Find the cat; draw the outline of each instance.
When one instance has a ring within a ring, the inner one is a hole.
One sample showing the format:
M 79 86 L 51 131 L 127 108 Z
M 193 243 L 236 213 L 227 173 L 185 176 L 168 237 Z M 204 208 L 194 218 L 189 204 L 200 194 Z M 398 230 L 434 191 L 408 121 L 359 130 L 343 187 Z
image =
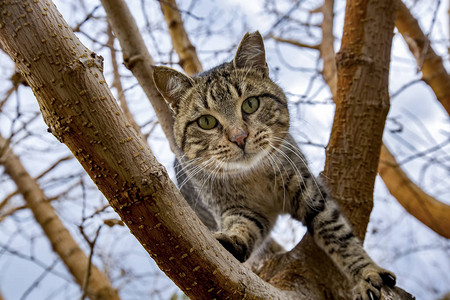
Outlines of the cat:
M 320 179 L 315 179 L 308 170 L 306 160 L 289 133 L 289 114 L 286 96 L 280 87 L 269 78 L 269 71 L 266 61 L 263 39 L 258 32 L 245 34 L 237 50 L 233 60 L 193 77 L 188 76 L 168 67 L 156 66 L 153 71 L 155 85 L 170 107 L 174 116 L 174 134 L 177 145 L 183 153 L 176 165 L 178 184 L 183 194 L 214 233 L 215 238 L 240 262 L 246 261 L 255 249 L 261 246 L 273 227 L 279 214 L 288 214 L 305 224 L 317 245 L 327 253 L 341 271 L 354 282 L 354 298 L 368 300 L 380 299 L 382 285 L 395 286 L 396 279 L 394 274 L 376 265 L 364 250 L 361 242 L 354 234 L 350 226 Z

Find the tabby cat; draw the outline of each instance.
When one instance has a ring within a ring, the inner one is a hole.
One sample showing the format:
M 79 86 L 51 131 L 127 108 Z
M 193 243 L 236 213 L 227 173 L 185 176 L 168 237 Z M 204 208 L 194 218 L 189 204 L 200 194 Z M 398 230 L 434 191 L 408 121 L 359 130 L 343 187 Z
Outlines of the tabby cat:
M 278 215 L 287 214 L 304 223 L 316 242 L 331 258 L 343 273 L 353 280 L 355 299 L 379 299 L 382 285 L 394 286 L 396 281 L 394 274 L 376 265 L 366 253 L 361 244 L 320 179 L 315 179 L 308 170 L 305 159 L 289 133 L 289 115 L 286 97 L 281 88 L 270 79 L 262 36 L 256 32 L 244 36 L 232 61 L 218 66 L 192 78 L 168 67 L 154 67 L 154 80 L 157 88 L 168 103 L 174 114 L 174 133 L 177 144 L 183 154 L 176 167 L 179 186 L 184 195 L 205 221 L 211 220 L 208 215 L 212 214 L 217 224 L 210 222 L 209 227 L 214 229 L 216 239 L 236 258 L 242 262 L 246 261 L 255 249 L 261 246 L 274 225 Z

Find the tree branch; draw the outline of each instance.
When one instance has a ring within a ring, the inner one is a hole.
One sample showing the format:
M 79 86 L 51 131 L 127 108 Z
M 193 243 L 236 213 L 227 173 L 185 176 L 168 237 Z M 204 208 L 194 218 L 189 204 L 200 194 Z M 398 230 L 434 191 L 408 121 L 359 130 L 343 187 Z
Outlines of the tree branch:
M 385 145 L 381 150 L 380 163 L 378 167 L 379 174 L 383 179 L 390 193 L 396 196 L 397 201 L 412 215 L 431 229 L 443 237 L 450 238 L 450 206 L 435 199 L 424 192 L 417 185 L 413 183 L 400 167 L 393 156 L 389 151 Z
M 168 27 L 169 33 L 171 37 L 173 46 L 180 59 L 179 63 L 188 75 L 193 75 L 202 71 L 202 67 L 197 55 L 195 48 L 190 41 L 185 29 L 179 9 L 175 0 L 159 0 L 161 9 Z
M 305 44 L 295 40 L 290 39 L 286 39 L 279 37 L 275 36 L 272 34 L 271 34 L 267 36 L 267 38 L 271 38 L 279 42 L 280 42 L 292 45 L 297 47 L 311 49 L 318 50 L 320 46 L 321 45 L 311 45 Z
M 438 100 L 442 105 L 449 115 L 450 113 L 450 76 L 443 65 L 442 58 L 436 54 L 431 46 L 431 42 L 422 31 L 417 21 L 412 15 L 407 7 L 401 0 L 397 0 L 397 7 L 395 25 L 403 37 L 409 48 L 416 60 L 418 65 L 422 72 L 422 80 L 430 86 L 435 94 Z
M 142 139 L 146 140 L 143 135 L 140 127 L 136 122 L 128 106 L 125 96 L 125 92 L 123 88 L 119 72 L 119 67 L 117 62 L 116 53 L 117 52 L 114 46 L 115 37 L 114 37 L 111 26 L 108 24 L 107 32 L 108 38 L 107 44 L 110 50 L 111 62 L 112 67 L 113 71 L 113 82 L 110 86 L 115 88 L 117 92 L 117 96 L 120 104 L 120 106 L 126 117 L 131 125 Z
M 154 85 L 152 71 L 155 63 L 152 57 L 149 53 L 146 47 L 143 39 L 139 32 L 138 28 L 125 2 L 121 0 L 101 0 L 102 4 L 107 14 L 108 21 L 116 36 L 120 43 L 123 54 L 124 65 L 131 71 L 138 81 L 151 103 L 162 128 L 169 142 L 172 151 L 176 154 L 180 152 L 175 142 L 172 130 L 173 124 L 173 117 L 165 101 L 161 96 Z
M 361 105 L 363 101 L 371 100 L 359 95 L 370 91 L 353 89 L 349 82 L 340 83 L 346 90 L 337 95 L 336 67 L 333 42 L 333 0 L 326 0 L 323 6 L 324 18 L 322 26 L 323 34 L 323 41 L 319 49 L 324 60 L 324 77 L 329 85 L 335 100 L 340 97 L 332 133 L 333 140 L 327 148 L 327 165 L 324 175 L 329 178 L 340 201 L 346 208 L 347 215 L 356 227 L 358 234 L 363 237 L 371 208 L 371 203 L 362 202 L 366 199 L 371 199 L 378 157 L 372 150 L 380 147 L 384 121 L 388 108 L 387 80 L 388 70 L 389 58 L 390 45 L 392 37 L 393 15 L 375 16 L 360 18 L 350 13 L 355 11 L 369 14 L 374 7 L 367 7 L 367 1 L 357 1 L 349 1 L 347 5 L 345 32 L 360 33 L 351 26 L 361 26 L 360 20 L 365 20 L 362 25 L 369 36 L 359 35 L 343 44 L 340 71 L 340 80 L 346 80 L 353 66 L 358 69 L 360 78 L 356 77 L 353 81 L 356 87 L 362 87 L 357 83 L 364 80 L 371 83 L 363 87 L 370 88 L 376 103 Z M 344 298 L 350 294 L 348 281 L 342 276 L 329 259 L 314 243 L 308 233 L 297 246 L 288 254 L 268 259 L 259 270 L 258 275 L 272 283 L 282 282 L 287 284 L 305 286 L 307 290 L 318 290 L 323 299 Z M 356 41 L 354 46 L 368 45 L 368 48 L 379 53 L 362 53 L 360 57 L 347 57 L 344 50 L 351 50 L 346 43 Z M 382 293 L 385 299 L 412 299 L 412 296 L 399 288 L 392 290 L 383 289 Z M 371 26 L 375 27 L 374 22 L 388 25 L 382 30 L 383 42 L 370 35 L 375 33 Z M 370 119 L 370 132 L 360 136 L 351 130 L 359 130 L 361 121 L 365 122 Z M 382 65 L 365 64 L 363 60 L 357 60 L 361 57 L 376 57 L 373 61 Z M 369 166 L 360 167 L 361 161 L 366 161 L 369 156 L 371 161 Z M 369 74 L 373 72 L 378 73 L 375 81 Z M 380 1 L 372 1 L 370 5 L 382 5 Z M 372 130 L 378 131 L 371 140 Z M 350 195 L 346 194 L 345 186 L 349 188 Z M 310 282 L 309 277 L 317 279 Z M 379 116 L 380 109 L 384 114 Z M 381 11 L 389 11 L 388 7 Z M 362 136 L 365 142 L 360 142 Z M 362 218 L 357 216 L 367 214 Z M 347 111 L 355 108 L 354 112 Z M 380 12 L 375 8 L 375 13 Z M 347 119 L 351 116 L 356 118 Z
M 40 187 L 23 166 L 19 158 L 14 154 L 9 146 L 9 141 L 0 135 L 0 153 L 3 153 L 0 158 L 0 164 L 4 166 L 6 175 L 7 173 L 17 186 L 18 190 L 22 195 L 37 222 L 41 227 L 51 244 L 54 251 L 61 259 L 81 288 L 83 281 L 87 272 L 88 258 L 77 244 L 56 213 L 52 205 L 46 201 L 46 196 Z M 117 292 L 112 286 L 107 277 L 93 264 L 90 271 L 91 274 L 88 287 L 86 291 L 87 295 L 93 299 L 105 300 L 114 299 L 120 299 Z

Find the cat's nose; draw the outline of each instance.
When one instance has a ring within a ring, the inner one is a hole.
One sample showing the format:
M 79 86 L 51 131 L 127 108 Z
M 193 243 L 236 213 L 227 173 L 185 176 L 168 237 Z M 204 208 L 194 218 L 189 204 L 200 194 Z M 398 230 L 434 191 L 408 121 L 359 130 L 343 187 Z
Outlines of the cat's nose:
M 229 140 L 237 145 L 241 148 L 244 149 L 245 145 L 245 141 L 248 136 L 248 132 L 242 129 L 234 129 L 230 132 L 229 137 L 230 135 Z

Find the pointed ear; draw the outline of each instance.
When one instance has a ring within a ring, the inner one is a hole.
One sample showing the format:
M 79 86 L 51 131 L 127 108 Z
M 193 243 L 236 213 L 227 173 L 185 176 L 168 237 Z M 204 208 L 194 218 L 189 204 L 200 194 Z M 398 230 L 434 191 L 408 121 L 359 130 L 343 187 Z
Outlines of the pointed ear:
M 265 57 L 265 52 L 263 39 L 260 33 L 257 31 L 253 33 L 246 33 L 242 39 L 239 46 L 233 61 L 235 68 L 254 68 L 258 69 L 262 71 L 268 76 L 268 69 Z
M 155 85 L 157 89 L 169 104 L 170 108 L 176 113 L 176 109 L 178 104 L 186 90 L 192 87 L 194 82 L 192 78 L 177 71 L 173 69 L 167 67 L 161 66 L 154 66 L 153 69 L 153 78 Z

